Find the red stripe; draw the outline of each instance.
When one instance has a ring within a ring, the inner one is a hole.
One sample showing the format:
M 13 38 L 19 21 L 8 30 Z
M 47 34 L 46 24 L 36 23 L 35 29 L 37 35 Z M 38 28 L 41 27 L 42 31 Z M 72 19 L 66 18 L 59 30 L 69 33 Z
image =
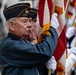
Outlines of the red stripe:
M 50 20 L 51 20 L 52 12 L 52 7 L 53 5 L 52 0 L 47 0 L 49 9 L 50 16 Z
M 68 14 L 73 15 L 73 13 L 69 11 L 68 10 Z
M 63 29 L 63 30 L 59 38 L 58 39 L 58 43 L 56 49 L 54 53 L 54 55 L 56 59 L 56 61 L 59 61 L 65 51 L 66 47 L 66 33 L 65 35 L 66 31 L 66 25 Z
M 69 4 L 73 7 L 75 7 L 75 4 L 76 0 L 72 0 L 74 1 Z
M 43 20 L 44 10 L 45 0 L 39 0 L 39 5 L 38 10 L 39 22 L 40 26 L 43 27 Z
M 64 0 L 64 10 L 66 8 L 67 0 Z
M 70 6 L 75 9 L 76 8 L 75 5 L 76 0 L 73 0 L 73 2 L 70 2 Z M 68 9 L 68 14 L 73 15 L 73 12 L 71 12 L 72 10 L 72 8 L 70 12 Z

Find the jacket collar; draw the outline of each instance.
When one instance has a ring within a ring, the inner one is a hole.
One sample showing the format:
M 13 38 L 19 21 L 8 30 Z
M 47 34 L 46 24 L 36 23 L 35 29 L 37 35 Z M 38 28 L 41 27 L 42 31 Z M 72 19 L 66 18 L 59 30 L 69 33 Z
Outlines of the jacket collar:
M 21 39 L 21 38 L 11 33 L 10 34 L 9 32 L 7 37 L 10 37 L 17 40 L 17 39 Z

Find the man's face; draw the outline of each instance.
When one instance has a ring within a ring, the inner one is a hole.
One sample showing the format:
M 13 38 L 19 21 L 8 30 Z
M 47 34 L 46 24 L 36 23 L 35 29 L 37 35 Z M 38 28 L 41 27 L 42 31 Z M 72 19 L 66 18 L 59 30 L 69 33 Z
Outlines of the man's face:
M 23 39 L 27 39 L 25 38 L 30 34 L 31 30 L 31 23 L 32 19 L 30 18 L 24 17 L 20 17 L 16 19 L 16 22 L 14 26 L 13 24 L 13 29 L 15 30 L 13 30 L 16 35 Z
M 29 40 L 32 41 L 37 40 L 37 35 L 36 26 L 36 22 L 32 21 L 31 24 L 32 24 L 31 31 L 29 36 Z

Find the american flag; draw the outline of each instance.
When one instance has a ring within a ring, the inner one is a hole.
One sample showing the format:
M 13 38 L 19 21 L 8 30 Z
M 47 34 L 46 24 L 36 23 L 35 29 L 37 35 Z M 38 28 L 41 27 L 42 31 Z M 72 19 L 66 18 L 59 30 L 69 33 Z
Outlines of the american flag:
M 66 1 L 64 0 L 56 0 L 56 9 L 55 13 L 57 10 L 58 15 L 59 13 L 58 20 L 60 25 L 58 29 L 57 29 L 59 37 L 58 39 L 58 43 L 56 49 L 54 53 L 54 57 L 55 57 L 58 63 L 57 64 L 57 74 L 60 75 L 65 75 L 65 70 L 66 56 L 66 27 L 65 16 L 64 12 L 65 14 L 65 9 Z M 61 11 L 60 12 L 60 10 L 61 10 Z
M 43 27 L 48 24 L 50 24 L 50 21 L 51 21 L 51 16 L 52 16 L 52 0 L 39 0 L 39 5 L 38 5 L 38 17 L 37 17 L 37 23 L 40 25 L 37 25 L 37 30 L 39 35 L 41 33 Z M 46 27 L 48 27 L 46 26 Z M 46 29 L 47 29 L 47 28 Z
M 70 18 L 71 18 L 74 13 L 76 13 L 76 0 L 70 0 L 70 5 L 69 5 L 67 17 Z
M 66 31 L 66 27 L 65 18 L 64 11 L 65 7 L 64 7 L 66 4 L 65 5 L 66 1 L 67 0 L 56 0 L 55 8 L 55 12 L 58 13 L 59 17 L 58 15 L 59 26 L 60 25 L 58 29 L 57 28 L 58 36 L 58 41 L 56 49 L 54 53 L 54 56 L 56 60 L 58 63 L 57 70 L 57 74 L 64 75 L 65 71 L 65 67 L 66 57 L 66 34 L 65 36 Z M 37 27 L 38 31 L 39 29 L 38 34 L 40 34 L 43 27 L 45 26 L 46 26 L 46 28 L 44 29 L 47 29 L 47 27 L 46 25 L 51 24 L 49 23 L 51 20 L 52 12 L 53 8 L 52 10 L 53 6 L 53 1 L 55 0 L 39 0 L 39 4 L 38 8 L 39 6 L 38 12 L 38 16 L 37 21 L 39 24 Z

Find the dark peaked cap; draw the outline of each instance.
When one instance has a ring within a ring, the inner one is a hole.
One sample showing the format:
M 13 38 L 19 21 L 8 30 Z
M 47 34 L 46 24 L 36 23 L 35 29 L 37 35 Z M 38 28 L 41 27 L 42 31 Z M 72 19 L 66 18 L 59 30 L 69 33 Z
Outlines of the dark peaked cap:
M 15 4 L 11 6 L 6 8 L 3 12 L 6 19 L 7 20 L 14 17 L 29 17 L 29 15 L 30 3 L 17 3 L 19 4 Z
M 37 20 L 37 14 L 38 10 L 34 8 L 30 8 L 30 16 L 34 22 L 35 21 Z

